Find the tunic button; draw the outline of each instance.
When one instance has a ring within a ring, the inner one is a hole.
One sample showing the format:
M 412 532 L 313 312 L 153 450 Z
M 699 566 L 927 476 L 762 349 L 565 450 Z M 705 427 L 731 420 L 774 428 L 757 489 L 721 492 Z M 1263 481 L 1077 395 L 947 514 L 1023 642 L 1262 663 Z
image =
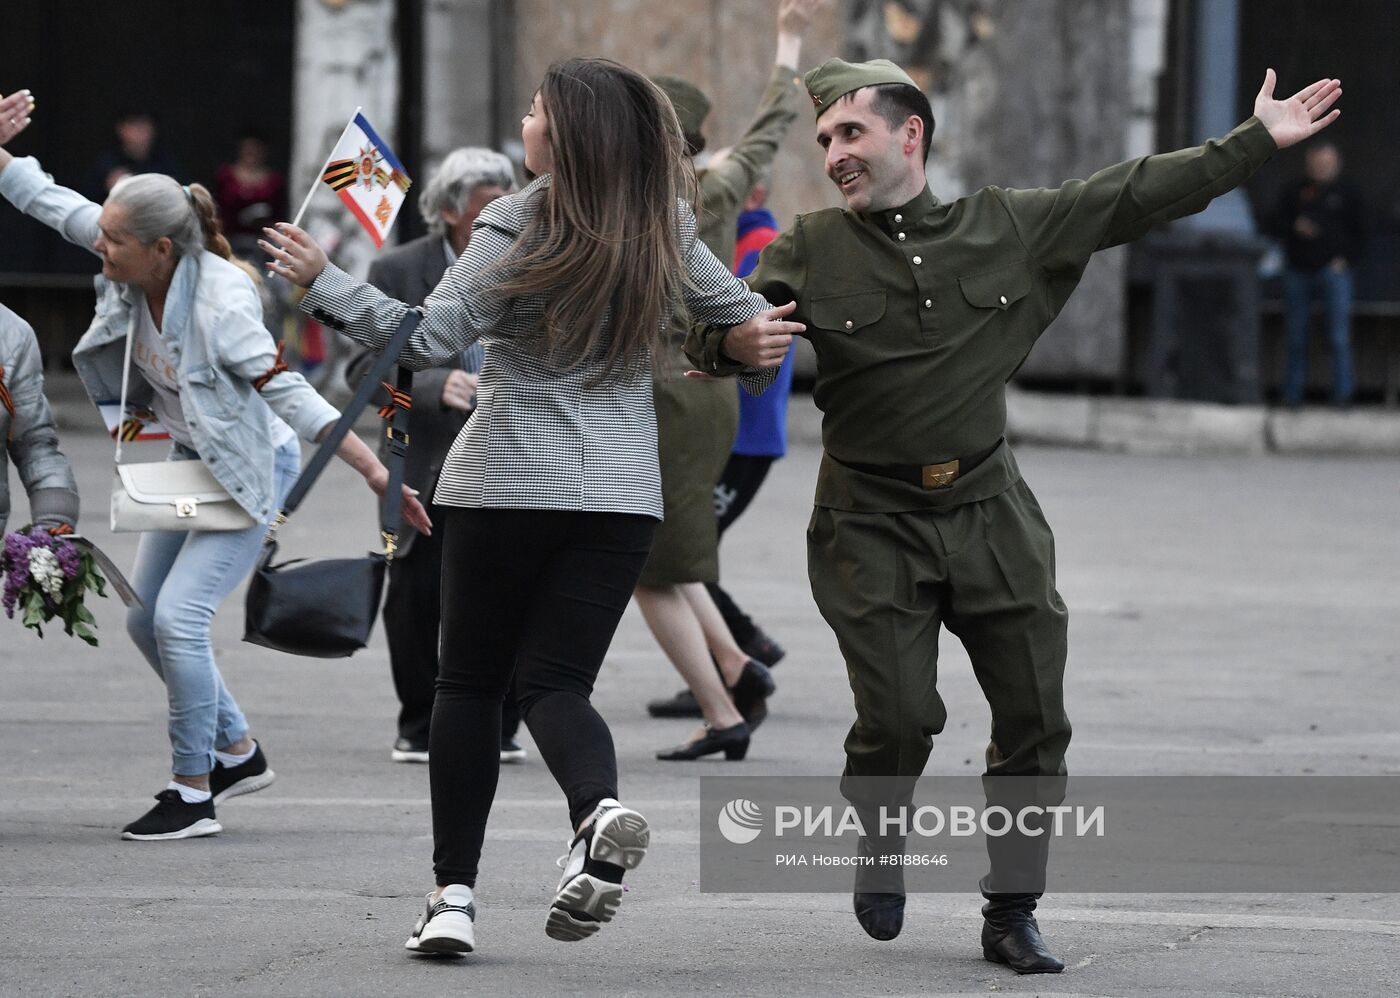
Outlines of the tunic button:
M 1005 305 L 1009 302 L 1005 295 L 1001 295 L 999 300 L 1001 305 Z
M 853 320 L 846 320 L 845 324 L 845 328 L 848 330 L 853 329 Z
M 902 242 L 906 240 L 906 236 L 903 232 L 897 233 L 897 239 Z
M 924 307 L 927 309 L 931 308 L 933 303 L 931 299 L 926 299 L 924 302 Z
M 894 221 L 897 223 L 902 222 L 902 214 L 894 214 Z
M 921 265 L 922 261 L 921 256 L 916 255 L 912 258 L 912 262 L 916 265 Z

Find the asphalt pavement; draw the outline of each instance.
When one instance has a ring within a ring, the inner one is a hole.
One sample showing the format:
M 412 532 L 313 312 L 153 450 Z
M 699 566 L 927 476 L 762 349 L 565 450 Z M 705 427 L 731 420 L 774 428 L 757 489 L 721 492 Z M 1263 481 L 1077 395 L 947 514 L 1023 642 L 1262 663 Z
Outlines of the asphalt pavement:
M 724 543 L 725 584 L 787 648 L 770 717 L 743 762 L 659 763 L 653 753 L 687 737 L 689 723 L 648 719 L 642 705 L 680 685 L 634 609 L 628 610 L 598 682 L 596 701 L 615 733 L 624 800 L 650 817 L 655 843 L 612 924 L 583 944 L 554 943 L 542 931 L 569 828 L 561 796 L 527 736 L 530 759 L 504 770 L 478 882 L 478 952 L 463 960 L 416 959 L 400 948 L 431 885 L 427 767 L 390 763 L 395 706 L 382 632 L 352 660 L 299 660 L 241 642 L 241 590 L 215 619 L 219 664 L 280 777 L 269 790 L 224 804 L 219 837 L 171 843 L 124 843 L 117 834 L 165 784 L 168 759 L 163 689 L 125 636 L 117 600 L 97 601 L 100 648 L 0 621 L 0 995 L 51 995 L 746 994 L 1363 995 L 1392 993 L 1400 976 L 1400 896 L 1393 894 L 1077 894 L 1046 897 L 1039 922 L 1068 969 L 1057 977 L 1021 978 L 981 959 L 977 892 L 911 896 L 904 934 L 889 944 L 868 939 L 853 920 L 848 895 L 705 894 L 698 884 L 699 776 L 720 773 L 815 775 L 838 773 L 852 709 L 843 664 L 806 588 L 804 539 L 818 455 L 800 397 L 794 447 Z M 1276 455 L 1149 456 L 1025 446 L 1018 459 L 1057 534 L 1060 589 L 1072 612 L 1066 698 L 1076 731 L 1068 756 L 1072 772 L 1108 774 L 1400 774 L 1399 467 L 1393 458 Z M 373 506 L 363 486 L 337 464 L 282 534 L 284 556 L 344 556 L 375 545 Z M 930 773 L 975 774 L 987 739 L 989 714 L 960 646 L 945 636 L 939 673 L 951 720 L 935 744 Z M 63 437 L 86 501 L 85 530 L 121 564 L 131 563 L 135 538 L 106 532 L 111 445 L 73 416 Z

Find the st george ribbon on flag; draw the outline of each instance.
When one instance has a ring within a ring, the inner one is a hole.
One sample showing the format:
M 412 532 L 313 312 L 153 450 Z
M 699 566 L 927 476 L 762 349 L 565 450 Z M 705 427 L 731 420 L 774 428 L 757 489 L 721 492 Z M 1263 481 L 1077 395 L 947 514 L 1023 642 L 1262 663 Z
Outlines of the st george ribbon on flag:
M 330 154 L 319 179 L 330 186 L 364 227 L 377 246 L 381 248 L 412 182 L 400 161 L 357 108 Z M 297 216 L 297 225 L 315 188 L 314 184 Z

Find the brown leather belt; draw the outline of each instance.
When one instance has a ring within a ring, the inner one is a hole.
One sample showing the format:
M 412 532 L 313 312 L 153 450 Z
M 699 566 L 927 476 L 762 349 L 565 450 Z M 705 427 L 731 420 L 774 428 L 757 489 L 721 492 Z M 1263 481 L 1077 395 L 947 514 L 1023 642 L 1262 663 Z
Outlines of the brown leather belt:
M 924 465 L 881 465 L 850 462 L 832 458 L 844 466 L 868 474 L 904 481 L 930 490 L 949 487 L 960 477 L 968 473 L 978 466 L 1000 446 L 1003 441 L 999 440 L 987 448 L 962 457 L 939 463 Z

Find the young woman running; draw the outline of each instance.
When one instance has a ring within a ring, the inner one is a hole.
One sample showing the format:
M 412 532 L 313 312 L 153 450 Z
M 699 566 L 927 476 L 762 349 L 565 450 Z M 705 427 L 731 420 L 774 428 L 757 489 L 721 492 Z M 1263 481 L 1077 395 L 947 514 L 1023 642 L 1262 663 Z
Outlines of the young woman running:
M 683 139 L 672 105 L 648 79 L 622 65 L 601 59 L 571 59 L 550 67 L 521 125 L 526 165 L 539 179 L 482 210 L 466 250 L 422 305 L 423 319 L 399 362 L 425 369 L 482 338 L 486 349 L 475 414 L 450 449 L 434 498 L 445 508 L 442 656 L 429 743 L 437 887 L 406 946 L 411 950 L 461 953 L 474 948 L 474 887 L 484 832 L 498 778 L 500 708 L 514 672 L 522 716 L 568 802 L 572 838 L 545 931 L 559 941 L 584 939 L 613 917 L 622 897 L 622 874 L 640 864 L 650 839 L 646 820 L 618 802 L 616 757 L 610 731 L 590 702 L 594 681 L 645 560 L 656 523 L 662 516 L 651 365 L 673 311 L 682 302 L 700 320 L 733 327 L 728 335 L 765 345 L 764 366 L 777 367 L 799 325 L 787 322 L 733 275 L 695 238 L 695 219 L 685 200 Z M 338 271 L 302 230 L 281 224 L 267 231 L 272 270 L 309 289 L 303 307 L 362 343 L 383 348 L 407 307 Z M 754 369 L 745 377 L 756 390 L 771 380 L 773 372 Z

